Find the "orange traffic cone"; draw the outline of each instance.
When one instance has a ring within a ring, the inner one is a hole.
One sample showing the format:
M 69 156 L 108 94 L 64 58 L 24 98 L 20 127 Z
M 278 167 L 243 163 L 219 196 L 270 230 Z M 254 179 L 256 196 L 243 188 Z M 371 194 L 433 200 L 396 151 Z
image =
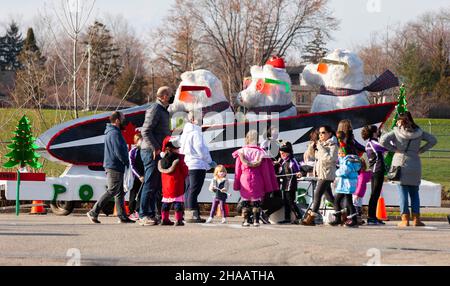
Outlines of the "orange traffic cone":
M 229 208 L 227 204 L 224 205 L 225 211 L 225 217 L 229 217 Z M 219 217 L 223 216 L 222 215 L 221 212 L 221 208 L 219 207 L 218 207 L 216 212 L 216 216 Z
M 383 221 L 387 221 L 389 220 L 387 214 L 385 203 L 385 201 L 383 197 L 380 197 L 377 206 L 377 210 L 376 215 L 378 219 Z
M 124 207 L 125 213 L 127 217 L 128 215 L 129 217 L 130 213 L 128 202 L 125 202 Z M 114 211 L 113 216 L 117 216 L 117 205 L 114 206 Z
M 44 206 L 44 202 L 42 201 L 33 201 L 32 204 L 33 205 L 31 210 L 30 215 L 46 215 L 47 213 L 47 212 Z

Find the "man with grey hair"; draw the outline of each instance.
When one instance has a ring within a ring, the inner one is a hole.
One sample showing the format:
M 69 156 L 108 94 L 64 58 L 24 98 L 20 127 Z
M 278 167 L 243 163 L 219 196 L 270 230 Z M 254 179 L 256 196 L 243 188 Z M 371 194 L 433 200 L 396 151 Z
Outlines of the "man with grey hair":
M 144 180 L 141 197 L 139 216 L 139 224 L 143 226 L 157 225 L 159 222 L 157 215 L 161 210 L 161 175 L 157 168 L 163 142 L 164 138 L 170 135 L 169 118 L 169 113 L 167 109 L 173 96 L 172 91 L 169 87 L 160 87 L 157 93 L 157 101 L 147 110 L 144 123 L 141 131 L 143 138 L 141 146 L 141 155 L 145 171 Z

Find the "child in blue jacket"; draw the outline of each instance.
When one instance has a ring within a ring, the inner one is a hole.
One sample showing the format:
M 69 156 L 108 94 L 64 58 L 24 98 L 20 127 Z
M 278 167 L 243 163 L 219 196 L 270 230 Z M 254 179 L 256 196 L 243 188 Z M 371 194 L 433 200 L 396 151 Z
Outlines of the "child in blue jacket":
M 336 172 L 337 179 L 336 180 L 336 194 L 334 206 L 336 212 L 335 215 L 336 219 L 329 224 L 336 226 L 342 224 L 342 211 L 343 213 L 342 203 L 344 202 L 347 213 L 347 220 L 344 222 L 346 227 L 358 227 L 357 214 L 353 201 L 352 195 L 355 193 L 357 187 L 358 177 L 358 173 L 361 168 L 361 159 L 355 154 L 347 154 L 346 148 L 345 144 L 340 141 L 339 156 L 339 168 Z

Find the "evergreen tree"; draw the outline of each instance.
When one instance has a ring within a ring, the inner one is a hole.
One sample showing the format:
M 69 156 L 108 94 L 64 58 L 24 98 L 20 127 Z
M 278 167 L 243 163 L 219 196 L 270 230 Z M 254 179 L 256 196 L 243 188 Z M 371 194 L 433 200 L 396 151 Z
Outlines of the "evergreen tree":
M 46 59 L 42 55 L 40 50 L 36 43 L 33 29 L 29 28 L 27 32 L 27 38 L 25 39 L 22 51 L 18 57 L 22 65 L 22 69 L 17 72 L 17 76 L 15 94 L 17 95 L 14 97 L 18 100 L 17 104 L 19 105 L 31 98 L 35 106 L 39 106 L 44 98 L 43 84 L 45 84 L 47 77 L 45 66 Z
M 9 26 L 7 30 L 6 35 L 0 39 L 0 70 L 16 71 L 22 67 L 22 66 L 18 58 L 23 46 L 23 41 L 22 34 L 20 33 L 18 25 L 13 21 Z
M 319 29 L 316 32 L 313 40 L 305 46 L 304 51 L 305 54 L 301 57 L 305 62 L 310 63 L 316 64 L 320 62 L 321 59 L 325 57 L 328 51 L 326 48 L 326 44 L 323 38 L 324 38 L 322 33 Z
M 90 45 L 91 49 L 91 70 L 92 80 L 98 82 L 106 82 L 113 85 L 120 75 L 122 68 L 120 64 L 120 58 L 119 49 L 115 44 L 109 30 L 107 29 L 105 25 L 97 21 L 93 25 L 88 28 L 88 40 L 84 43 Z
M 128 69 L 123 72 L 121 76 L 117 81 L 114 92 L 115 96 L 121 99 L 128 93 L 128 94 L 125 98 L 125 100 L 132 102 L 136 104 L 141 104 L 145 101 L 147 96 L 144 90 L 148 83 L 142 75 L 135 75 L 135 71 Z

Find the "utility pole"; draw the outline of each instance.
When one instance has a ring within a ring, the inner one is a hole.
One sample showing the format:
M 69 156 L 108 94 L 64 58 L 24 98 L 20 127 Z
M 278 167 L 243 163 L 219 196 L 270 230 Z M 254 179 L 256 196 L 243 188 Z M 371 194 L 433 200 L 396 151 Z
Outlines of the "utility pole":
M 87 84 L 86 99 L 86 103 L 85 110 L 88 111 L 90 110 L 90 90 L 91 66 L 91 55 L 92 47 L 89 43 L 87 46 L 88 58 L 87 78 Z

